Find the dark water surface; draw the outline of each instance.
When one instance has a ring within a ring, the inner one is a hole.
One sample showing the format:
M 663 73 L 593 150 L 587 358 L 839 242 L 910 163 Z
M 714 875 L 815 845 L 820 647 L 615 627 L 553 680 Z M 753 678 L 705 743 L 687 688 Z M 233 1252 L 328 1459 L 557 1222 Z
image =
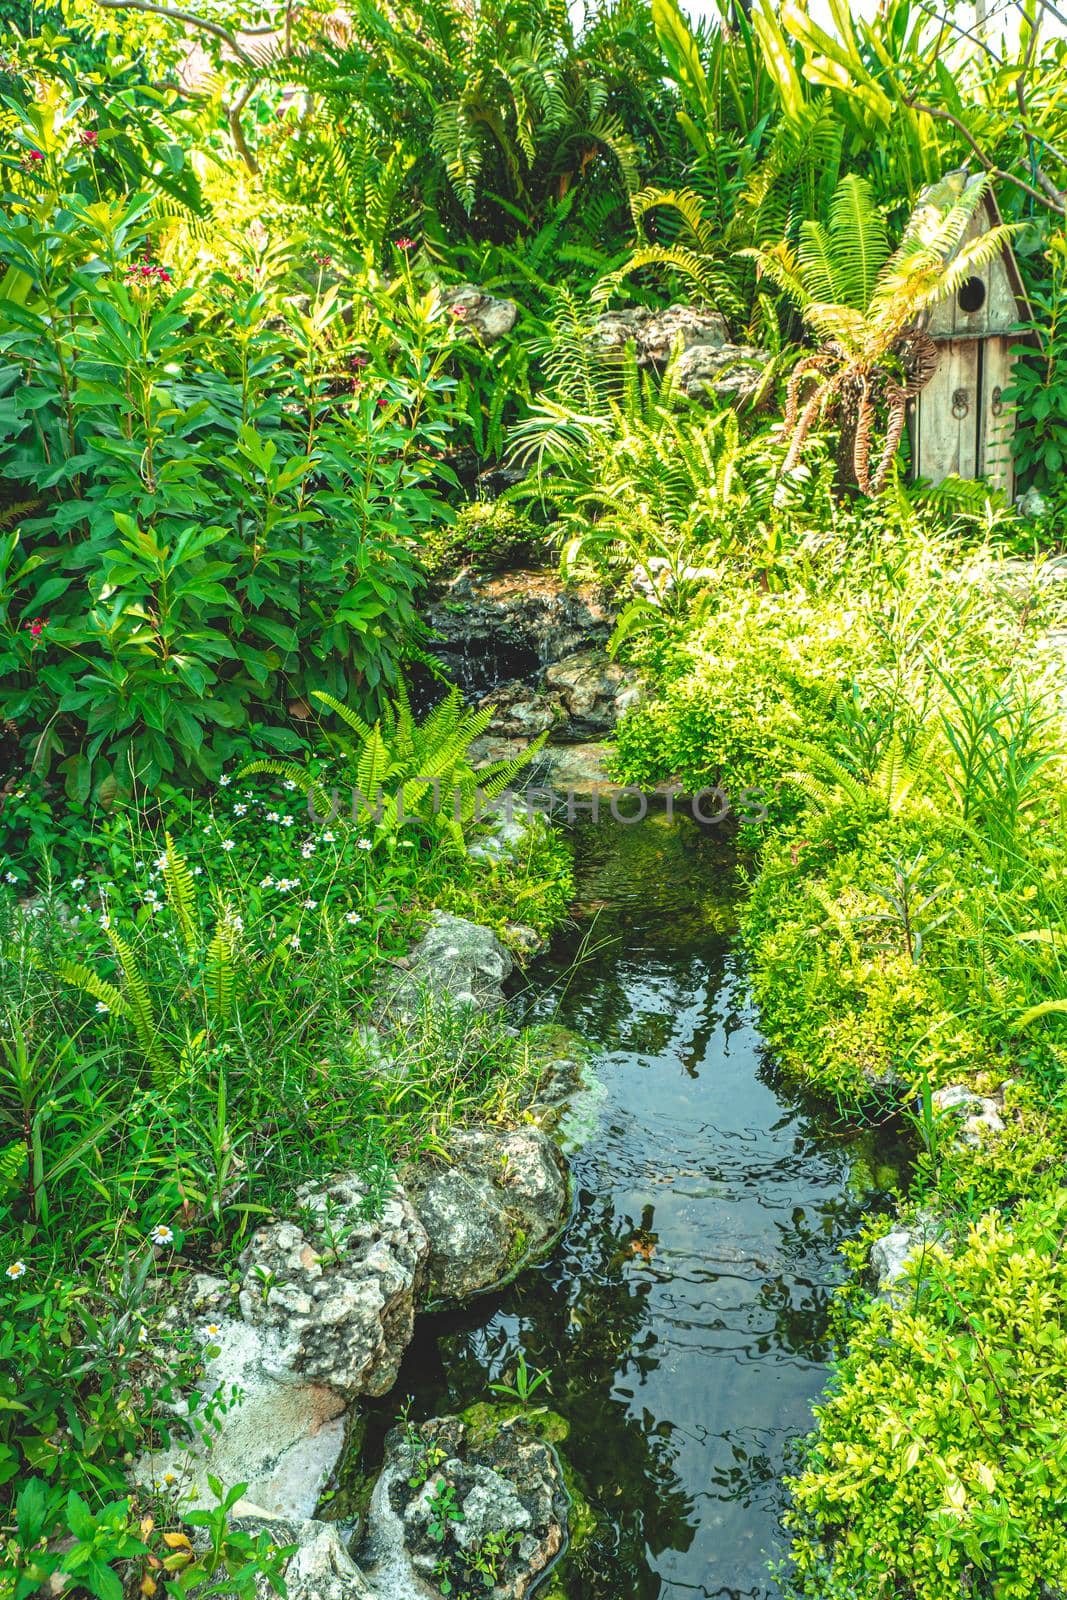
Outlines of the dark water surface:
M 548 1404 L 570 1424 L 563 1452 L 577 1473 L 598 1525 L 595 1535 L 570 1553 L 559 1573 L 567 1600 L 676 1600 L 684 1596 L 767 1600 L 778 1593 L 767 1562 L 782 1555 L 780 1478 L 790 1441 L 808 1430 L 811 1404 L 825 1382 L 827 1300 L 842 1274 L 837 1247 L 874 1202 L 896 1152 L 850 1137 L 827 1109 L 807 1105 L 778 1077 L 764 1050 L 730 927 L 738 887 L 735 863 L 722 838 L 682 817 L 653 816 L 637 826 L 588 828 L 576 837 L 579 892 L 574 925 L 530 976 L 536 992 L 518 1002 L 530 1020 L 557 1020 L 591 1040 L 603 1094 L 589 1141 L 574 1154 L 575 1215 L 553 1257 L 504 1292 L 457 1314 L 421 1319 L 395 1394 L 413 1394 L 413 1418 L 453 1412 L 485 1398 L 522 1350 L 532 1367 L 552 1369 Z M 377 1417 L 366 1447 L 397 1414 L 392 1398 Z

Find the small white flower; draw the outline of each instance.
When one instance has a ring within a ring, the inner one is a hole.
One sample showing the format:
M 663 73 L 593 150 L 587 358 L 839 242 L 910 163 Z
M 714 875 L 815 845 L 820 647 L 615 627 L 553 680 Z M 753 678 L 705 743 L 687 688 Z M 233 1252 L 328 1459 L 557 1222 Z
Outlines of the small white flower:
M 71 881 L 71 889 L 76 892 L 84 888 L 86 881 L 84 877 L 77 877 Z
M 206 1325 L 205 1332 L 209 1338 L 215 1338 L 219 1336 L 221 1332 L 221 1326 L 215 1323 L 210 1323 Z
M 295 790 L 296 786 L 295 781 L 286 779 L 283 784 L 283 788 L 289 791 Z
M 353 925 L 359 924 L 362 920 L 361 915 L 353 911 L 349 911 L 345 916 L 346 924 Z
M 303 908 L 313 912 L 318 907 L 318 903 L 315 899 L 307 898 L 303 903 Z
M 202 875 L 203 869 L 201 865 L 195 865 L 192 869 L 193 876 L 198 876 Z
M 109 931 L 111 924 L 110 918 L 106 912 L 100 917 L 100 927 L 105 931 Z
M 146 1327 L 142 1324 L 138 1327 L 138 1342 L 143 1344 L 147 1342 L 148 1338 L 148 1332 Z
M 311 858 L 315 854 L 315 849 L 314 845 L 308 842 L 301 847 L 301 857 L 306 860 Z
M 156 1245 L 164 1245 L 172 1243 L 174 1239 L 174 1235 L 172 1229 L 165 1225 L 157 1224 L 150 1231 L 149 1237 Z
M 159 892 L 151 888 L 145 891 L 145 901 L 150 904 L 159 903 Z
M 105 1015 L 109 1014 L 110 1010 L 109 1006 L 105 1003 L 101 1001 L 98 1001 L 95 1006 L 95 1010 L 98 1014 Z
M 9 1265 L 6 1269 L 6 1276 L 12 1280 L 17 1280 L 26 1274 L 27 1270 L 26 1264 L 21 1260 L 16 1260 Z
M 321 840 L 326 843 L 333 843 L 336 837 L 332 831 L 326 830 L 321 835 Z
M 239 802 L 234 805 L 233 810 L 234 815 L 238 816 L 242 816 L 246 813 L 248 808 L 246 803 Z
M 280 819 L 280 815 L 275 811 L 271 811 L 266 814 L 266 821 L 277 823 Z
M 372 850 L 372 840 L 366 838 L 362 838 L 357 841 L 357 848 L 364 850 Z
M 220 776 L 219 783 L 221 787 L 228 787 L 231 782 L 231 777 L 225 774 Z
M 158 871 L 163 872 L 168 866 L 167 856 L 163 855 L 155 860 L 155 866 Z
M 275 881 L 272 876 L 269 875 L 260 880 L 259 888 L 263 889 L 268 889 L 275 886 Z
M 298 951 L 301 947 L 301 940 L 299 935 L 293 934 L 288 941 L 290 948 Z
M 292 816 L 287 814 L 282 817 L 281 821 L 283 827 L 292 827 L 294 823 L 294 819 Z
M 15 884 L 18 880 L 17 874 L 12 871 L 5 872 L 5 880 L 10 884 Z
M 221 847 L 224 852 L 230 852 L 236 847 L 233 840 L 228 839 L 223 841 Z

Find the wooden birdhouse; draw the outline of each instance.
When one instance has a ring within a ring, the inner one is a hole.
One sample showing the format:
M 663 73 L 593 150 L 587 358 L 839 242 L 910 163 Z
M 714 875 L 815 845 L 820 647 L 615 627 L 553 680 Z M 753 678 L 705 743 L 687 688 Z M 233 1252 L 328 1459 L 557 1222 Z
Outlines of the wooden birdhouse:
M 1015 331 L 1030 314 L 1018 267 L 1009 245 L 991 264 L 963 283 L 956 293 L 931 308 L 925 330 L 938 346 L 940 359 L 933 377 L 914 400 L 911 420 L 914 475 L 937 483 L 952 473 L 965 478 L 983 478 L 1002 487 L 1010 501 L 1014 493 L 1014 472 L 1011 448 L 1015 417 L 1002 396 L 1011 382 L 1012 350 L 1023 337 Z M 1002 221 L 994 197 L 987 191 L 963 238 L 970 240 Z

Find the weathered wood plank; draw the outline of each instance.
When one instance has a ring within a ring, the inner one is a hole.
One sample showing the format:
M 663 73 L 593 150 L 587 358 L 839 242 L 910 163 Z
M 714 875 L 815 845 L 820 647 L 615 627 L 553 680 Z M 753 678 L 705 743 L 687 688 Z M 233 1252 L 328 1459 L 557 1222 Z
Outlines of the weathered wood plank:
M 974 340 L 951 340 L 941 345 L 941 358 L 935 374 L 918 398 L 913 448 L 916 474 L 937 484 L 952 473 L 973 479 L 978 469 L 977 453 L 979 408 L 978 387 L 979 345 Z
M 1013 340 L 1003 337 L 992 337 L 983 346 L 983 415 L 979 467 L 980 474 L 1003 489 L 1010 499 L 1014 492 L 1014 473 L 1011 445 L 1014 428 L 1014 416 L 1010 408 L 1000 397 L 1010 383 L 1013 364 L 1011 353 Z

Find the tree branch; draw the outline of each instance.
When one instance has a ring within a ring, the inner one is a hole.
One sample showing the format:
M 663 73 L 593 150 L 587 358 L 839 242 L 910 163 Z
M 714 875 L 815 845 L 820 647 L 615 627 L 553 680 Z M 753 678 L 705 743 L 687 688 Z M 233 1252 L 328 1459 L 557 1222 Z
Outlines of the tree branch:
M 1037 168 L 1035 174 L 1044 187 L 1044 192 L 1009 172 L 996 166 L 984 153 L 965 123 L 947 109 L 931 106 L 910 97 L 906 103 L 912 108 L 935 119 L 947 121 L 960 133 L 986 172 L 996 181 L 1010 183 L 1029 195 L 1039 203 L 1061 215 L 1067 214 L 1067 197 Z
M 259 65 L 243 48 L 235 35 L 213 20 L 200 17 L 193 13 L 167 7 L 152 0 L 94 0 L 95 4 L 105 9 L 118 10 L 133 10 L 161 17 L 170 21 L 181 23 L 200 31 L 209 33 L 223 42 L 247 66 L 254 69 Z
M 161 17 L 165 19 L 208 34 L 220 40 L 251 73 L 262 72 L 263 64 L 245 50 L 236 35 L 214 21 L 183 10 L 175 9 L 158 3 L 154 0 L 93 0 L 99 7 L 112 10 L 132 10 Z M 235 148 L 250 174 L 257 176 L 260 170 L 255 156 L 245 136 L 240 119 L 241 113 L 257 86 L 255 78 L 250 78 L 242 87 L 234 100 L 224 110 Z

